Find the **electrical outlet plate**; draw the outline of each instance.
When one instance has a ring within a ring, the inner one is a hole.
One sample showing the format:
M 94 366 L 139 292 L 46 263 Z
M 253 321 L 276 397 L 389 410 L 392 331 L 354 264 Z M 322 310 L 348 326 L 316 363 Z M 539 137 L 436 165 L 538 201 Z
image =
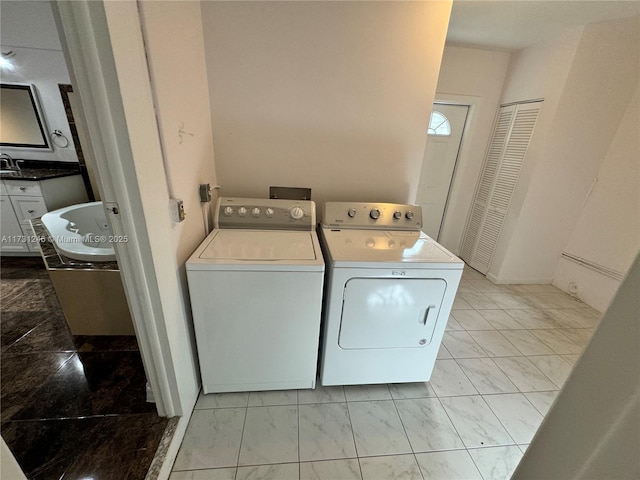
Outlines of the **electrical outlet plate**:
M 186 214 L 183 201 L 180 199 L 171 199 L 171 208 L 173 216 L 173 220 L 176 222 L 181 222 L 185 220 Z
M 200 184 L 199 186 L 199 190 L 200 202 L 204 203 L 209 202 L 212 200 L 211 191 L 212 189 L 209 183 L 205 184 Z

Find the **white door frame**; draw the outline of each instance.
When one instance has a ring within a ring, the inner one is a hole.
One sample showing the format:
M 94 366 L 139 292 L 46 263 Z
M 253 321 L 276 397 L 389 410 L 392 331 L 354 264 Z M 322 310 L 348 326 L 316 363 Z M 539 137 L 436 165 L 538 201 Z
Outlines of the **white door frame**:
M 150 238 L 144 219 L 144 212 L 133 157 L 132 148 L 123 105 L 104 4 L 88 0 L 69 1 L 52 3 L 55 20 L 62 37 L 63 50 L 68 61 L 73 84 L 77 87 L 81 98 L 102 187 L 103 203 L 116 203 L 119 211 L 108 215 L 115 235 L 127 235 L 130 241 L 115 245 L 116 253 L 148 382 L 152 388 L 158 412 L 160 416 L 190 415 L 183 410 L 190 407 L 181 404 L 169 347 L 166 320 L 163 312 L 158 279 L 150 251 Z M 152 142 L 144 147 L 155 147 Z M 152 98 L 149 85 L 148 98 Z M 157 188 L 167 188 L 165 183 Z

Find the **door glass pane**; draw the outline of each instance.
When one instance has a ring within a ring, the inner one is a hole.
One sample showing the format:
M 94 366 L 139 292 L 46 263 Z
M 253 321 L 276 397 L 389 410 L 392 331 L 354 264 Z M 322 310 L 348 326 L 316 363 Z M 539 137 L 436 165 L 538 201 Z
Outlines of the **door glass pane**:
M 434 110 L 431 115 L 430 120 L 428 131 L 428 135 L 445 136 L 451 135 L 451 128 L 450 123 L 446 116 L 440 112 Z

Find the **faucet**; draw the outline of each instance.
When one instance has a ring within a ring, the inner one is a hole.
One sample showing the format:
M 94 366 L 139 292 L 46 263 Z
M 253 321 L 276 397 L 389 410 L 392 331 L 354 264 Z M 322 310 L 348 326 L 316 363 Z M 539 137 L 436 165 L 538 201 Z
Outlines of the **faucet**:
M 4 154 L 0 154 L 0 161 L 4 161 L 7 169 L 19 171 L 20 169 L 19 163 L 18 165 L 19 160 L 14 160 L 9 154 L 3 153 Z

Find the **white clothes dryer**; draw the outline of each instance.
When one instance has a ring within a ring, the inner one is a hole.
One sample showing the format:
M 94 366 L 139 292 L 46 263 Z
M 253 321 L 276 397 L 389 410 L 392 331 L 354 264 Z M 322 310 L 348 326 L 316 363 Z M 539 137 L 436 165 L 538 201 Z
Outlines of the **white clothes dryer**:
M 327 265 L 320 378 L 322 385 L 337 385 L 414 382 L 426 381 L 430 378 L 464 266 L 464 262 L 420 231 L 422 215 L 419 206 L 381 203 L 326 202 L 320 236 Z
M 315 387 L 324 272 L 324 263 L 315 228 L 316 223 L 315 204 L 310 201 L 278 200 L 222 197 L 217 203 L 214 229 L 190 257 L 186 265 L 199 361 L 204 393 L 309 388 Z

